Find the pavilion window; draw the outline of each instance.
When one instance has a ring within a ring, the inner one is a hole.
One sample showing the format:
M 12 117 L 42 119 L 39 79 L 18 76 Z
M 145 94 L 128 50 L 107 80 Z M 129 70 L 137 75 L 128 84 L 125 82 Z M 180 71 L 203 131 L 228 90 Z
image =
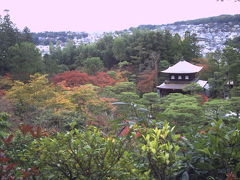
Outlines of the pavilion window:
M 185 75 L 185 80 L 189 80 L 189 75 Z
M 175 76 L 173 75 L 171 75 L 171 80 L 174 80 L 175 78 Z
M 182 80 L 182 76 L 180 75 L 178 75 L 178 80 Z

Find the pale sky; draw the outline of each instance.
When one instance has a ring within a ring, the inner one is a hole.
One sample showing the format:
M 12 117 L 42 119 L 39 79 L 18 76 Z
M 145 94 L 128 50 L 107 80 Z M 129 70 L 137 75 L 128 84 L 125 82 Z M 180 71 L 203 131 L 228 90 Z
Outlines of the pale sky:
M 0 0 L 0 14 L 4 15 L 3 9 L 8 9 L 12 20 L 21 31 L 25 26 L 29 27 L 32 32 L 49 31 L 82 31 L 89 32 L 122 30 L 131 27 L 135 27 L 142 24 L 154 24 L 158 25 L 168 23 L 172 23 L 176 21 L 196 19 L 224 14 L 240 14 L 240 2 L 234 2 L 234 0 L 226 0 L 223 2 L 215 0 Z

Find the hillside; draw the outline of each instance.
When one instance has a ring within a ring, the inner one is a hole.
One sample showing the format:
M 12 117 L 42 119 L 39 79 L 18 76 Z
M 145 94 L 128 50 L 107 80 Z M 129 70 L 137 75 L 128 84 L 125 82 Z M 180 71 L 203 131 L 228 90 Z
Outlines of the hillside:
M 137 27 L 132 27 L 126 30 L 114 32 L 115 36 L 116 35 L 127 32 L 131 33 L 132 31 L 137 30 L 160 30 L 164 31 L 167 30 L 174 34 L 178 33 L 182 38 L 186 31 L 197 34 L 198 40 L 199 40 L 198 45 L 200 45 L 202 54 L 204 55 L 217 49 L 222 49 L 226 40 L 231 39 L 235 37 L 240 35 L 240 14 L 235 15 L 222 15 L 214 17 L 204 18 L 193 20 L 185 21 L 181 21 L 170 24 L 156 25 L 140 25 Z M 54 45 L 59 41 L 62 45 L 69 39 L 73 40 L 76 44 L 85 43 L 90 43 L 95 41 L 102 37 L 105 33 L 87 33 L 83 32 L 79 33 L 73 32 L 44 32 L 40 33 L 32 33 L 36 44 L 40 48 L 43 53 L 48 53 L 48 46 L 51 41 Z
M 118 180 L 168 180 L 172 179 L 179 180 L 240 180 L 240 36 L 231 40 L 227 41 L 228 47 L 221 52 L 212 53 L 208 58 L 201 58 L 196 35 L 189 32 L 185 32 L 184 38 L 160 29 L 168 28 L 172 31 L 180 32 L 181 26 L 173 25 L 152 26 L 151 30 L 142 31 L 135 28 L 107 34 L 90 34 L 78 32 L 49 32 L 37 33 L 33 40 L 30 30 L 26 27 L 23 31 L 18 30 L 7 13 L 0 21 L 0 160 L 0 180 L 32 180 L 49 179 L 76 180 Z M 224 26 L 218 33 L 214 22 L 197 25 L 181 25 L 192 31 L 203 33 L 205 27 L 206 34 L 215 28 L 215 35 L 220 32 L 229 33 L 239 25 L 232 22 L 219 23 L 218 27 Z M 40 54 L 34 42 L 50 49 L 51 54 Z M 199 27 L 199 32 L 194 28 Z
M 202 18 L 194 20 L 182 21 L 176 22 L 173 24 L 192 24 L 197 25 L 202 24 L 217 23 L 221 24 L 222 23 L 229 23 L 227 22 L 239 23 L 240 21 L 240 14 L 235 14 L 237 15 L 223 15 L 212 17 L 206 18 Z
M 172 24 L 156 25 L 141 25 L 136 28 L 132 28 L 131 30 L 135 29 L 144 30 L 167 30 L 174 34 L 177 33 L 182 37 L 183 37 L 185 32 L 189 30 L 192 33 L 196 33 L 199 41 L 198 43 L 202 48 L 202 54 L 205 55 L 206 53 L 215 51 L 217 49 L 222 49 L 226 40 L 231 39 L 240 35 L 240 16 L 239 14 L 237 15 L 222 15 L 214 17 L 205 18 L 193 20 L 176 22 Z

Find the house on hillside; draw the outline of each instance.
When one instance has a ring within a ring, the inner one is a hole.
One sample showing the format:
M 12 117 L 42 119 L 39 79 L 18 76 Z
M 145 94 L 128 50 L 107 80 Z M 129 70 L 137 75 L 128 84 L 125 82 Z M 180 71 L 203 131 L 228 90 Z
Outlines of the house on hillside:
M 196 83 L 200 85 L 203 89 L 202 92 L 206 95 L 210 94 L 208 92 L 209 87 L 208 82 L 203 80 L 199 80 L 199 73 L 202 69 L 202 67 L 194 65 L 184 60 L 181 60 L 176 64 L 161 72 L 164 73 L 168 74 L 168 79 L 160 85 L 156 87 L 161 97 L 165 96 L 171 93 L 188 93 L 183 91 L 184 87 L 191 83 Z

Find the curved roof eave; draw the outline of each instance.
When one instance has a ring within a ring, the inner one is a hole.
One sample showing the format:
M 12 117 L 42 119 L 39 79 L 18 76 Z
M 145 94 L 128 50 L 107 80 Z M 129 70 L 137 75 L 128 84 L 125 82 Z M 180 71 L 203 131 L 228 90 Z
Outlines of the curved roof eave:
M 203 67 L 197 66 L 190 63 L 186 61 L 179 61 L 178 63 L 174 65 L 163 71 L 160 72 L 165 73 L 170 73 L 174 74 L 175 73 L 180 74 L 195 73 L 196 73 L 202 70 Z

